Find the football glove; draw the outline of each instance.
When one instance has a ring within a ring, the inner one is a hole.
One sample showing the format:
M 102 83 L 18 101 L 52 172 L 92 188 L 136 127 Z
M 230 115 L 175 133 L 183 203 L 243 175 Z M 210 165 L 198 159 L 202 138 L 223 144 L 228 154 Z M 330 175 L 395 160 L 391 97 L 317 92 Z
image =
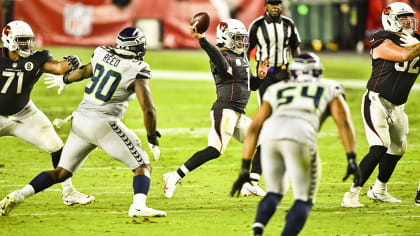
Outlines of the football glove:
M 237 196 L 239 196 L 241 190 L 244 183 L 249 182 L 249 184 L 251 180 L 250 178 L 249 169 L 243 168 L 242 168 L 238 178 L 235 182 L 233 186 L 231 191 L 231 195 L 232 197 L 236 195 Z
M 150 136 L 148 135 L 147 137 L 148 141 L 148 145 L 150 149 L 154 156 L 154 160 L 157 161 L 159 160 L 160 154 L 159 143 L 158 138 L 161 138 L 161 134 L 156 130 L 155 134 Z
M 48 76 L 44 78 L 44 84 L 49 86 L 46 88 L 59 87 L 57 93 L 60 94 L 61 94 L 62 90 L 64 89 L 66 85 L 63 80 L 63 78 L 64 77 L 51 74 L 45 74 Z
M 61 126 L 65 124 L 72 119 L 72 115 L 67 116 L 65 119 L 57 119 L 59 118 L 54 119 L 53 123 L 57 128 L 61 128 Z
M 404 47 L 405 47 L 414 45 L 420 42 L 417 38 L 414 37 L 411 33 L 404 31 L 403 32 L 400 38 L 401 42 L 404 42 L 400 45 Z
M 347 153 L 348 164 L 347 168 L 347 172 L 343 179 L 344 182 L 349 176 L 353 174 L 354 176 L 354 183 L 357 184 L 361 183 L 362 179 L 361 174 L 361 172 L 357 164 L 356 159 L 356 154 L 353 152 L 349 152 L 351 153 Z
M 68 63 L 71 69 L 70 69 L 71 71 L 75 70 L 81 66 L 81 61 L 79 57 L 75 55 L 76 56 L 65 56 L 63 57 Z

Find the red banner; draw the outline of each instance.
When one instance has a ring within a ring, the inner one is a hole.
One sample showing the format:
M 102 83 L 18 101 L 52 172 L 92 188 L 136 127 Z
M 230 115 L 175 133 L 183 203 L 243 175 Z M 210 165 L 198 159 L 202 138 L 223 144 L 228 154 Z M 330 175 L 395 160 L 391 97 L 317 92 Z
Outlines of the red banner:
M 198 43 L 189 35 L 189 26 L 192 15 L 205 10 L 210 16 L 211 22 L 209 29 L 206 34 L 210 41 L 215 41 L 216 26 L 221 18 L 228 16 L 231 12 L 235 12 L 235 16 L 247 26 L 265 11 L 263 0 L 232 0 L 233 7 L 226 5 L 226 1 L 221 0 L 132 0 L 128 6 L 121 8 L 112 4 L 111 0 L 55 0 L 53 5 L 50 0 L 34 0 L 30 1 L 15 1 L 14 13 L 15 19 L 27 21 L 31 26 L 36 36 L 36 42 L 41 45 L 77 45 L 82 46 L 111 45 L 115 44 L 115 38 L 121 29 L 128 26 L 132 26 L 137 19 L 158 19 L 162 24 L 162 42 L 165 48 L 191 48 L 198 47 Z

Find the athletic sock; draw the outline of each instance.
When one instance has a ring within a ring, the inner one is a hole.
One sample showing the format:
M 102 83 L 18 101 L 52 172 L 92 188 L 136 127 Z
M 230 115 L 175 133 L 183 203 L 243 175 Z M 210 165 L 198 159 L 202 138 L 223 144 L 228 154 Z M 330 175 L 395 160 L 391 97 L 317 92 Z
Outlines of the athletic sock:
M 374 192 L 385 192 L 387 189 L 387 183 L 385 182 L 380 181 L 382 180 L 376 179 L 375 184 L 374 182 L 373 188 L 372 186 Z
M 258 184 L 259 181 L 261 176 L 259 175 L 261 174 L 255 173 L 250 173 L 250 177 L 252 185 L 253 184 Z
M 355 186 L 353 182 L 352 185 L 349 191 L 353 193 L 359 194 L 361 190 L 362 187 L 358 186 Z
M 29 184 L 34 188 L 35 192 L 36 193 L 37 193 L 55 184 L 55 182 L 51 176 L 46 172 L 42 172 L 33 179 Z
M 188 169 L 185 165 L 182 165 L 181 167 L 176 170 L 176 173 L 181 177 L 179 178 L 184 178 L 185 176 L 186 175 L 191 171 L 189 170 Z
M 284 236 L 291 236 L 298 235 L 299 233 L 302 229 L 312 208 L 313 205 L 312 200 L 304 201 L 299 200 L 295 200 L 294 205 L 291 207 L 286 216 L 286 221 L 284 229 L 281 235 Z
M 386 148 L 382 146 L 371 146 L 369 150 L 369 152 L 362 160 L 359 165 L 360 171 L 361 169 L 362 180 L 359 186 L 363 186 L 370 176 L 374 170 L 375 168 L 383 157 L 386 152 L 387 148 Z
M 386 153 L 379 163 L 379 168 L 378 179 L 383 182 L 388 182 L 398 162 L 401 158 L 403 156 L 399 155 L 394 155 Z
M 191 158 L 184 163 L 184 166 L 190 171 L 192 171 L 206 162 L 216 158 L 220 156 L 220 153 L 216 148 L 209 146 L 204 149 L 195 153 Z M 184 174 L 184 177 L 186 173 L 182 172 L 182 171 L 182 169 L 178 169 L 177 172 L 183 178 L 182 173 Z
M 146 195 L 148 194 L 150 187 L 150 178 L 144 175 L 135 175 L 133 179 L 133 186 L 134 194 L 136 194 L 140 193 Z
M 277 206 L 281 200 L 283 196 L 283 195 L 270 192 L 266 194 L 266 195 L 260 202 L 258 206 L 257 213 L 254 224 L 253 225 L 253 230 L 255 235 L 261 235 L 263 231 L 265 226 L 275 212 Z
M 35 190 L 32 185 L 28 184 L 25 187 L 20 190 L 22 193 L 24 197 L 24 199 L 25 199 L 35 194 Z

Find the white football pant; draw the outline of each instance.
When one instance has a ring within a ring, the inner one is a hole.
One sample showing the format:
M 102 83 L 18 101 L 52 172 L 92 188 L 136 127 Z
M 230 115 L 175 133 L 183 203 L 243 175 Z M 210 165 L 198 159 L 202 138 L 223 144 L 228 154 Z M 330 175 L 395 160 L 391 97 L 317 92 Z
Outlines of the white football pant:
M 320 177 L 321 169 L 319 157 L 315 147 L 311 145 L 287 139 L 271 139 L 267 138 L 262 140 L 261 149 L 261 157 L 262 171 L 264 174 L 266 190 L 268 192 L 285 195 L 289 187 L 288 179 L 290 178 L 294 197 L 295 200 L 307 201 L 310 199 L 314 200 Z
M 71 131 L 69 136 L 64 146 L 59 165 L 65 169 L 73 173 L 79 169 L 88 155 L 94 148 L 99 147 L 115 159 L 123 163 L 132 170 L 144 164 L 149 164 L 149 158 L 147 154 L 142 148 L 139 138 L 119 120 L 107 120 L 96 117 L 87 117 L 80 115 L 75 115 L 72 120 Z
M 208 146 L 211 146 L 215 148 L 222 154 L 225 150 L 229 142 L 232 137 L 242 143 L 248 129 L 250 125 L 252 120 L 244 114 L 235 111 L 230 109 L 225 109 L 221 110 L 213 110 L 210 112 L 210 116 L 212 123 L 208 136 Z
M 387 153 L 394 155 L 402 155 L 405 153 L 407 145 L 406 141 L 406 137 L 408 133 L 408 118 L 404 110 L 404 105 L 395 105 L 383 98 L 377 93 L 368 90 L 363 96 L 362 107 L 362 112 L 366 136 L 368 142 L 370 146 L 378 145 L 388 148 Z
M 50 121 L 43 112 L 36 107 L 32 101 L 29 101 L 27 105 L 19 112 L 10 116 L 0 116 L 0 136 L 14 136 L 34 145 L 45 151 L 49 153 L 57 152 L 64 146 L 62 141 L 55 131 Z

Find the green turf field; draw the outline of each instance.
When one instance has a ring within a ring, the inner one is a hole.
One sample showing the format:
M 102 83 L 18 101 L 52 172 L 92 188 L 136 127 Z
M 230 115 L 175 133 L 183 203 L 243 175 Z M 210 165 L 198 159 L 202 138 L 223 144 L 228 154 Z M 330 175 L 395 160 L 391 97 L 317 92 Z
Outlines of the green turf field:
M 164 78 L 155 78 L 150 81 L 158 116 L 158 129 L 162 132 L 160 161 L 155 162 L 151 155 L 153 169 L 151 186 L 147 206 L 168 212 L 167 218 L 128 218 L 128 209 L 132 201 L 132 173 L 120 163 L 112 159 L 101 150 L 93 151 L 81 170 L 73 177 L 73 184 L 82 192 L 96 196 L 96 201 L 92 205 L 67 207 L 61 200 L 61 187 L 57 185 L 28 199 L 6 217 L 0 217 L 0 235 L 219 235 L 250 235 L 259 197 L 231 198 L 228 194 L 240 168 L 241 145 L 233 139 L 223 155 L 191 173 L 185 178 L 172 199 L 166 199 L 163 194 L 162 174 L 176 169 L 195 152 L 207 146 L 207 132 L 210 125 L 209 113 L 211 105 L 215 98 L 215 88 L 212 80 L 184 80 L 180 78 L 174 80 L 167 76 Z M 328 118 L 319 135 L 319 150 L 322 162 L 322 175 L 315 205 L 301 235 L 420 235 L 420 207 L 414 206 L 414 198 L 420 177 L 419 140 L 420 117 L 416 103 L 420 98 L 419 90 L 413 90 L 405 107 L 411 124 L 407 152 L 397 167 L 388 187 L 391 194 L 402 200 L 401 204 L 376 203 L 366 198 L 367 187 L 375 182 L 376 170 L 362 191 L 361 201 L 367 207 L 359 209 L 345 209 L 340 207 L 341 199 L 350 186 L 349 179 L 345 184 L 341 181 L 346 169 L 346 158 L 333 121 Z M 12 137 L 0 137 L 0 199 L 12 191 L 21 188 L 42 170 L 51 169 L 50 156 L 37 148 Z M 32 100 L 51 120 L 66 117 L 76 108 L 81 99 L 86 81 L 68 86 L 61 95 L 56 95 L 56 89 L 47 89 L 42 78 L 33 91 Z M 169 71 L 209 72 L 208 58 L 203 51 L 197 50 L 182 51 L 147 51 L 146 58 L 154 72 Z M 336 54 L 319 54 L 325 66 L 325 78 L 366 81 L 370 72 L 370 61 L 368 55 L 354 55 L 350 53 Z M 364 91 L 362 87 L 347 87 L 347 97 L 357 134 L 357 148 L 359 161 L 368 150 L 360 110 L 361 97 Z M 284 225 L 284 217 L 293 200 L 290 189 L 266 228 L 265 235 L 279 235 Z M 132 101 L 124 120 L 127 126 L 135 130 L 142 142 L 146 143 L 141 110 L 137 101 Z M 50 48 L 55 58 L 70 54 L 80 55 L 83 63 L 88 63 L 93 48 Z M 257 108 L 256 97 L 253 93 L 246 112 L 252 117 Z M 69 123 L 57 131 L 64 141 L 69 131 Z

